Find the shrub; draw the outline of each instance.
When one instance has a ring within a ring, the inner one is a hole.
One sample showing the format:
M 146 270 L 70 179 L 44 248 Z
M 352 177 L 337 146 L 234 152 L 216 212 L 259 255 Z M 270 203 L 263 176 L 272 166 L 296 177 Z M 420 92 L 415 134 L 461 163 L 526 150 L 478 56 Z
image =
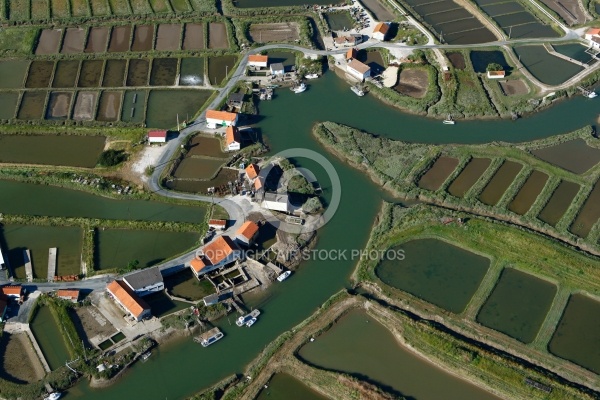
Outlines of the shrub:
M 98 164 L 102 166 L 107 167 L 115 166 L 127 159 L 127 154 L 122 150 L 115 150 L 111 149 L 105 151 L 101 154 L 99 159 Z

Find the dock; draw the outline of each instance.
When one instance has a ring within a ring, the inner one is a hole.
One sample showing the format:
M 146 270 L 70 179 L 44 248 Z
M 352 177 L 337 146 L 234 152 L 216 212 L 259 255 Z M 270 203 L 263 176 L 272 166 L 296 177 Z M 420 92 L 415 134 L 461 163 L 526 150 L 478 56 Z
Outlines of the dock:
M 53 281 L 55 276 L 56 276 L 56 270 L 57 252 L 57 248 L 50 248 L 49 250 L 48 265 L 48 274 L 47 278 L 48 282 L 52 282 Z
M 25 249 L 23 252 L 25 266 L 26 276 L 28 282 L 32 282 L 33 280 L 33 276 L 32 263 L 29 249 Z

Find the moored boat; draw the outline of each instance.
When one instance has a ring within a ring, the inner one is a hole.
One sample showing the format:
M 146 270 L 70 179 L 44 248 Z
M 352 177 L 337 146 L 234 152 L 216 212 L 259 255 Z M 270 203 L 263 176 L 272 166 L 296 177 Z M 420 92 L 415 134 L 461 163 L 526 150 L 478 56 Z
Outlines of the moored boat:
M 257 318 L 253 318 L 249 319 L 246 323 L 246 326 L 249 327 L 251 327 L 257 320 Z
M 314 73 L 310 74 L 305 75 L 305 78 L 308 79 L 316 79 L 320 76 L 318 74 Z
M 296 94 L 304 92 L 307 88 L 307 87 L 304 83 L 300 83 L 300 85 L 296 86 L 291 89 Z
M 588 98 L 592 99 L 598 96 L 596 92 L 592 91 L 590 91 L 587 95 Z
M 451 115 L 448 115 L 446 119 L 442 122 L 445 124 L 453 124 L 451 125 L 455 124 L 455 122 L 452 118 Z
M 288 278 L 291 274 L 291 271 L 285 271 L 284 273 L 280 274 L 277 278 L 278 281 L 281 282 Z
M 352 85 L 351 89 L 354 93 L 360 97 L 364 96 L 365 94 L 365 92 L 357 85 L 353 86 Z
M 149 351 L 147 352 L 142 354 L 141 357 L 142 361 L 146 361 L 151 355 L 151 352 Z
M 212 344 L 224 337 L 224 334 L 216 327 L 194 338 L 194 341 L 199 342 L 203 347 L 207 347 Z
M 62 395 L 62 393 L 58 392 L 55 392 L 51 393 L 43 399 L 46 400 L 58 400 Z

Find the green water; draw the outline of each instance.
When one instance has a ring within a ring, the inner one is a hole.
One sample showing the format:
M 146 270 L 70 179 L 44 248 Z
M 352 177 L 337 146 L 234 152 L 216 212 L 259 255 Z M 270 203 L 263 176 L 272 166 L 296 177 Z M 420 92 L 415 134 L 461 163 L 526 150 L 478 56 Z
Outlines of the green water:
M 30 249 L 34 278 L 46 279 L 48 272 L 48 264 L 49 248 L 57 247 L 57 262 L 56 275 L 65 275 L 79 274 L 81 270 L 82 230 L 78 227 L 62 227 L 40 226 L 7 224 L 0 227 L 0 243 L 2 248 L 8 251 L 8 257 L 11 267 L 17 278 L 26 279 L 24 259 L 24 249 Z
M 97 231 L 97 250 L 95 262 L 95 269 L 125 268 L 132 260 L 138 260 L 140 268 L 150 267 L 187 250 L 198 244 L 199 234 L 190 232 L 173 232 L 110 229 Z
M 319 231 L 318 249 L 362 249 L 365 244 L 383 194 L 363 175 L 327 153 L 311 137 L 311 127 L 315 121 L 330 120 L 350 125 L 376 134 L 414 142 L 441 143 L 483 143 L 495 140 L 502 140 L 510 142 L 531 140 L 567 132 L 595 122 L 598 115 L 598 104 L 579 96 L 530 117 L 514 121 L 462 121 L 450 131 L 437 120 L 404 114 L 379 102 L 371 96 L 360 97 L 351 95 L 348 84 L 336 78 L 334 74 L 326 74 L 319 79 L 312 82 L 305 96 L 298 96 L 286 89 L 276 91 L 276 100 L 260 103 L 260 122 L 258 126 L 274 152 L 295 147 L 309 148 L 321 153 L 331 161 L 340 177 L 343 191 L 340 206 L 331 221 Z M 250 305 L 260 308 L 264 315 L 252 329 L 243 330 L 230 326 L 226 320 L 217 323 L 227 335 L 219 344 L 205 349 L 187 339 L 159 347 L 151 362 L 137 364 L 127 373 L 126 378 L 103 390 L 91 390 L 85 380 L 70 389 L 66 398 L 84 397 L 89 400 L 111 398 L 183 398 L 204 388 L 233 373 L 242 373 L 245 365 L 250 361 L 270 342 L 283 332 L 308 317 L 330 296 L 346 285 L 356 262 L 351 260 L 309 260 L 283 285 L 274 285 L 267 294 L 268 300 L 254 300 Z M 320 182 L 326 180 L 322 171 L 314 171 Z M 331 186 L 324 186 L 326 198 L 330 198 Z M 302 164 L 312 168 L 314 164 L 298 159 Z M 2 194 L 0 189 L 0 205 L 4 204 Z M 295 117 L 290 124 L 290 114 Z
M 583 67 L 552 55 L 541 45 L 524 46 L 516 47 L 513 49 L 524 66 L 530 71 L 532 75 L 543 83 L 551 85 L 558 85 L 566 81 L 573 76 L 583 70 Z
M 136 200 L 115 200 L 90 194 L 80 191 L 55 187 L 10 181 L 0 180 L 0 213 L 50 216 L 132 220 L 159 221 L 172 221 L 198 223 L 203 221 L 206 211 L 203 206 L 184 206 L 154 201 Z
M 71 359 L 62 335 L 50 310 L 46 305 L 39 308 L 34 319 L 30 325 L 30 327 L 51 369 L 54 370 L 62 366 Z
M 27 72 L 27 68 L 30 62 L 26 60 L 11 60 L 9 61 L 4 61 L 0 62 L 0 88 L 18 88 L 23 87 L 25 76 Z
M 272 7 L 291 6 L 295 6 L 309 4 L 317 4 L 322 5 L 336 3 L 329 0 L 234 0 L 233 2 L 234 6 L 241 8 L 253 8 Z
M 436 239 L 421 239 L 404 243 L 391 249 L 394 253 L 400 250 L 404 251 L 404 259 L 399 259 L 389 251 L 390 257 L 385 257 L 376 268 L 376 274 L 384 283 L 407 292 L 452 312 L 459 313 L 464 309 L 479 286 L 489 266 L 489 260 L 483 257 Z
M 164 129 L 177 127 L 177 116 L 179 116 L 179 121 L 190 120 L 209 98 L 213 92 L 209 90 L 152 90 L 148 99 L 146 123 L 147 127 Z
M 144 121 L 145 115 L 145 104 L 147 93 L 147 91 L 139 90 L 129 90 L 125 92 L 122 109 L 121 120 L 128 122 L 133 122 L 138 123 Z
M 261 390 L 256 400 L 326 400 L 327 398 L 314 391 L 300 381 L 285 373 L 277 373 L 268 381 L 268 387 Z
M 300 357 L 310 363 L 327 369 L 345 372 L 382 385 L 409 399 L 444 400 L 452 399 L 473 400 L 489 400 L 498 398 L 491 394 L 451 375 L 410 352 L 399 344 L 391 333 L 382 325 L 362 311 L 355 310 L 346 315 L 329 330 L 301 348 L 299 353 Z
M 0 119 L 11 119 L 15 117 L 16 106 L 18 102 L 19 94 L 16 92 L 4 92 L 0 94 Z
M 180 68 L 179 85 L 184 86 L 194 86 L 201 85 L 204 80 L 204 72 L 205 58 L 182 58 L 181 61 Z
M 525 343 L 529 343 L 534 340 L 537 333 L 546 316 L 556 292 L 556 286 L 548 282 L 511 268 L 505 268 L 502 273 L 493 291 L 482 307 L 477 317 L 479 323 L 507 334 Z
M 186 308 L 190 307 L 189 303 L 179 301 L 171 300 L 165 293 L 161 292 L 157 292 L 143 297 L 148 304 L 151 308 L 152 312 L 152 315 L 160 318 L 161 317 Z

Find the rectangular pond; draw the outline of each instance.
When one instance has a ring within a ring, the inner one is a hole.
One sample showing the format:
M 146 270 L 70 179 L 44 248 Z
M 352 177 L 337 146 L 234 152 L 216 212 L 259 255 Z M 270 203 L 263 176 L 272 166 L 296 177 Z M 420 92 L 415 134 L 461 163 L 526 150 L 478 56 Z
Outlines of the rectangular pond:
M 205 58 L 182 58 L 180 64 L 179 85 L 184 86 L 198 86 L 204 84 L 204 72 Z
M 433 191 L 438 190 L 458 165 L 459 160 L 455 158 L 440 156 L 434 163 L 428 171 L 419 179 L 418 184 L 419 187 L 424 189 Z
M 44 114 L 44 107 L 46 99 L 47 91 L 29 91 L 23 93 L 18 113 L 17 118 L 23 120 L 30 120 L 41 119 Z
M 89 121 L 95 119 L 96 109 L 96 103 L 98 96 L 98 92 L 82 91 L 77 93 L 75 104 L 73 109 L 72 118 L 77 121 Z
M 528 45 L 526 46 L 514 47 L 514 51 L 520 59 L 522 64 L 526 67 L 533 76 L 543 83 L 550 85 L 558 85 L 566 81 L 584 69 L 583 67 L 552 55 L 541 45 Z
M 71 92 L 51 92 L 48 101 L 47 109 L 46 110 L 45 119 L 50 120 L 65 120 L 69 117 L 70 113 L 70 109 L 73 93 Z
M 287 374 L 283 373 L 277 373 L 271 377 L 266 386 L 260 391 L 256 400 L 327 400 L 328 398 L 323 396 L 310 388 L 302 382 Z
M 274 7 L 284 7 L 288 6 L 311 5 L 327 5 L 333 3 L 329 0 L 233 0 L 234 6 L 240 8 L 251 8 Z
M 4 92 L 0 94 L 0 120 L 3 119 L 9 120 L 15 117 L 16 107 L 18 103 L 19 97 L 19 93 L 15 92 Z
M 376 275 L 386 284 L 404 291 L 447 310 L 456 313 L 462 312 L 479 286 L 489 267 L 490 262 L 487 258 L 436 239 L 421 239 L 409 241 L 389 250 L 389 255 L 403 249 L 404 259 L 383 259 L 375 269 Z
M 7 163 L 16 163 L 73 166 L 90 168 L 94 167 L 104 147 L 105 141 L 105 136 L 58 135 L 0 135 L 0 162 Z
M 61 60 L 57 62 L 53 80 L 52 87 L 57 88 L 74 88 L 77 79 L 77 75 L 79 68 L 79 61 L 75 60 Z
M 313 342 L 309 342 L 299 350 L 299 357 L 313 365 L 330 370 L 340 371 L 390 389 L 397 395 L 412 399 L 443 400 L 453 399 L 470 400 L 498 400 L 495 396 L 448 373 L 403 347 L 389 330 L 363 311 L 352 310 L 333 325 L 329 330 L 322 334 Z
M 600 217 L 600 183 L 596 182 L 591 192 L 577 215 L 576 219 L 573 222 L 569 230 L 576 235 L 583 238 L 587 237 L 595 223 L 597 222 Z
M 61 227 L 9 224 L 4 224 L 0 230 L 0 239 L 4 249 L 8 249 L 8 259 L 12 270 L 16 277 L 22 279 L 26 279 L 24 250 L 29 249 L 32 263 L 34 278 L 46 279 L 48 274 L 48 268 L 49 248 L 57 247 L 57 262 L 56 275 L 65 275 L 79 274 L 81 270 L 81 258 L 83 231 L 78 227 Z
M 531 153 L 535 156 L 550 163 L 577 174 L 582 174 L 600 162 L 600 149 L 588 145 L 584 139 L 580 138 L 569 141 L 553 146 L 532 150 Z
M 152 230 L 99 229 L 96 233 L 97 246 L 95 254 L 95 268 L 100 270 L 120 268 L 125 268 L 132 260 L 138 260 L 140 269 L 153 266 L 194 247 L 199 242 L 199 233 L 191 232 L 168 232 Z
M 145 117 L 145 104 L 146 100 L 147 92 L 142 90 L 127 90 L 125 94 L 123 101 L 123 105 L 121 117 L 121 121 L 139 123 L 144 121 Z
M 209 25 L 208 45 L 210 49 L 225 49 L 229 48 L 229 44 L 227 32 L 227 28 L 225 23 L 219 22 L 210 22 Z
M 101 94 L 98 107 L 97 120 L 105 122 L 114 122 L 118 120 L 120 115 L 121 109 L 121 101 L 123 93 L 120 91 L 103 91 Z
M 522 164 L 510 161 L 505 161 L 502 165 L 496 172 L 479 196 L 479 200 L 485 204 L 490 205 L 496 205 L 522 168 Z
M 31 330 L 37 342 L 41 349 L 43 354 L 51 369 L 54 370 L 65 365 L 66 362 L 72 360 L 65 344 L 64 339 L 48 306 L 43 306 L 38 309 L 34 318 L 30 325 Z
M 108 48 L 108 52 L 127 52 L 130 48 L 130 44 L 132 28 L 129 24 L 124 26 L 117 26 L 113 27 L 111 34 Z
M 165 286 L 171 295 L 192 301 L 199 301 L 204 297 L 216 292 L 215 288 L 208 280 L 204 279 L 200 281 L 196 278 L 193 272 L 189 268 L 185 268 L 184 270 L 168 276 L 164 280 Z
M 26 214 L 36 216 L 76 217 L 149 221 L 169 221 L 199 223 L 203 222 L 206 211 L 204 206 L 185 206 L 155 201 L 139 200 L 117 200 L 91 194 L 81 191 L 50 186 L 4 180 L 0 180 L 0 213 L 15 214 Z M 13 200 L 18 197 L 18 202 Z
M 103 87 L 123 87 L 125 84 L 125 76 L 127 65 L 127 60 L 120 60 L 114 59 L 112 60 L 107 60 L 106 63 L 102 84 Z
M 147 51 L 151 50 L 153 46 L 154 34 L 154 25 L 136 25 L 134 29 L 133 40 L 131 48 L 131 51 Z
M 152 315 L 159 318 L 172 313 L 191 307 L 189 303 L 170 299 L 165 293 L 161 292 L 157 292 L 143 297 L 145 302 L 146 301 L 151 308 Z
M 4 61 L 0 61 L 0 88 L 19 88 L 23 87 L 24 82 L 28 69 L 29 61 L 25 60 L 6 60 Z
M 524 343 L 529 343 L 534 340 L 549 310 L 557 290 L 554 284 L 535 277 L 512 268 L 505 268 L 490 295 L 481 308 L 477 316 L 477 321 L 483 325 L 504 333 Z
M 62 30 L 54 29 L 42 29 L 35 52 L 36 55 L 45 55 L 54 54 L 58 52 L 58 48 L 62 35 Z
M 486 158 L 472 158 L 458 176 L 454 180 L 450 185 L 447 191 L 454 196 L 459 197 L 463 197 L 466 193 L 477 181 L 480 177 L 487 169 L 491 163 L 491 160 Z
M 586 64 L 591 65 L 598 61 L 591 55 L 586 51 L 589 48 L 579 43 L 572 43 L 570 44 L 553 44 L 552 46 L 556 52 L 560 53 L 566 56 Z
M 106 51 L 110 29 L 109 27 L 91 27 L 89 31 L 87 42 L 84 52 L 88 53 L 101 53 Z
M 228 74 L 232 72 L 235 65 L 237 61 L 237 56 L 226 55 L 228 56 L 208 57 L 208 78 L 210 79 L 210 83 L 217 86 L 221 84 L 224 81 Z
M 228 153 L 223 152 L 221 142 L 218 138 L 202 136 L 198 135 L 193 138 L 189 143 L 187 147 L 188 151 L 187 155 L 188 157 L 199 156 L 204 156 L 221 158 L 226 159 L 229 157 Z
M 548 179 L 548 175 L 535 169 L 529 176 L 514 198 L 509 205 L 509 210 L 523 216 L 532 206 L 543 189 Z
M 99 86 L 102 75 L 102 72 L 104 64 L 104 60 L 83 60 L 81 64 L 78 83 L 78 87 L 89 88 L 95 88 Z
M 510 65 L 508 64 L 502 51 L 482 51 L 474 50 L 469 52 L 469 57 L 473 66 L 474 71 L 477 73 L 486 73 L 487 67 L 490 63 L 495 63 L 501 65 L 505 71 L 510 71 L 511 69 Z
M 219 169 L 219 168 L 223 166 L 226 160 L 219 160 L 204 158 L 185 158 L 178 166 L 174 174 L 177 179 L 209 179 L 215 175 Z
M 565 212 L 566 212 L 574 198 L 580 189 L 579 185 L 575 183 L 567 181 L 562 181 L 555 190 L 547 203 L 538 216 L 538 219 L 542 220 L 550 225 L 554 226 L 558 223 Z
M 54 61 L 33 61 L 30 66 L 25 85 L 26 88 L 45 88 L 49 86 L 52 75 L 54 68 Z
M 152 66 L 150 78 L 150 86 L 172 86 L 176 84 L 175 80 L 177 75 L 178 59 L 174 58 L 155 58 L 152 62 Z
M 238 172 L 227 168 L 222 168 L 213 180 L 174 180 L 166 182 L 165 186 L 166 186 L 170 189 L 178 191 L 203 194 L 208 194 L 208 188 L 214 187 L 217 194 L 224 192 L 227 188 L 228 182 L 235 180 L 238 176 Z
M 185 25 L 183 43 L 182 50 L 200 50 L 205 49 L 204 28 L 204 23 L 186 23 Z
M 126 86 L 148 86 L 149 61 L 145 59 L 130 59 L 129 64 L 126 82 Z
M 550 352 L 560 357 L 571 361 L 597 374 L 600 374 L 600 333 L 600 302 L 582 294 L 572 294 L 555 332 L 549 344 L 548 348 Z
M 324 13 L 323 16 L 327 24 L 332 31 L 339 31 L 348 29 L 352 29 L 354 26 L 354 22 L 348 11 L 344 11 L 338 12 Z
M 182 26 L 181 24 L 159 24 L 157 34 L 155 46 L 155 50 L 162 51 L 168 51 L 179 50 L 180 46 Z
M 86 30 L 82 28 L 67 28 L 66 31 L 61 50 L 61 53 L 66 54 L 78 54 L 83 52 L 85 44 Z
M 177 126 L 177 117 L 179 114 L 179 121 L 190 120 L 202 107 L 207 100 L 212 95 L 213 91 L 205 90 L 152 90 L 149 96 L 147 110 L 146 125 L 151 128 L 156 128 L 167 129 Z

